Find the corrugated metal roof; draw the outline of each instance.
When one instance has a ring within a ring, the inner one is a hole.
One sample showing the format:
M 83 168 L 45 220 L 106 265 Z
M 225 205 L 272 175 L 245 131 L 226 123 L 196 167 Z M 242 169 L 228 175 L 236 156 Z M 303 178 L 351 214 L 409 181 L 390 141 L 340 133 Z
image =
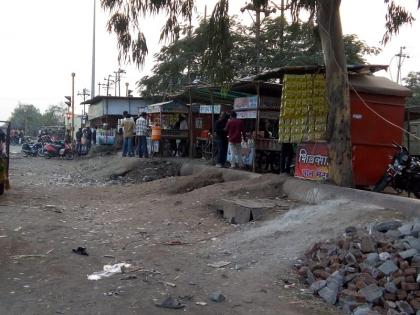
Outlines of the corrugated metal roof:
M 255 81 L 262 80 L 262 81 L 271 79 L 280 78 L 287 74 L 304 74 L 321 73 L 325 73 L 325 66 L 321 65 L 312 65 L 310 66 L 288 66 L 271 69 L 259 74 L 253 76 L 249 76 L 240 80 L 243 81 Z M 388 65 L 370 65 L 366 64 L 364 65 L 348 65 L 347 68 L 349 73 L 360 73 L 371 74 L 377 72 L 381 70 L 387 70 Z

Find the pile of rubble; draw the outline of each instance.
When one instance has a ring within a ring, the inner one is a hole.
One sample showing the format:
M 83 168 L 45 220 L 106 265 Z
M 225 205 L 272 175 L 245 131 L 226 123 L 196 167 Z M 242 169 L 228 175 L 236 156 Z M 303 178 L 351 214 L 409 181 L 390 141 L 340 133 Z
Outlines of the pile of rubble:
M 315 243 L 295 265 L 298 273 L 310 287 L 314 294 L 318 295 L 327 303 L 338 306 L 347 314 L 385 314 L 389 315 L 404 314 L 420 314 L 420 241 L 419 237 L 420 227 L 420 221 L 411 222 L 403 224 L 399 221 L 389 221 L 371 225 L 367 228 L 348 227 L 343 235 L 335 240 Z

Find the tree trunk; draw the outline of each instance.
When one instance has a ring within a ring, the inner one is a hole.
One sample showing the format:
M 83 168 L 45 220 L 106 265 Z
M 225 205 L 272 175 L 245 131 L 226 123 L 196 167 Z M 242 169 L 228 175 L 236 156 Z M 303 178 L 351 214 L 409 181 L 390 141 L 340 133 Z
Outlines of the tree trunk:
M 319 0 L 318 22 L 322 46 L 326 68 L 326 77 L 327 99 L 329 106 L 329 112 L 327 130 L 327 139 L 329 143 L 329 154 L 330 158 L 329 177 L 334 184 L 342 186 L 353 186 L 352 167 L 352 150 L 350 134 L 350 106 L 347 69 L 339 9 L 342 0 Z

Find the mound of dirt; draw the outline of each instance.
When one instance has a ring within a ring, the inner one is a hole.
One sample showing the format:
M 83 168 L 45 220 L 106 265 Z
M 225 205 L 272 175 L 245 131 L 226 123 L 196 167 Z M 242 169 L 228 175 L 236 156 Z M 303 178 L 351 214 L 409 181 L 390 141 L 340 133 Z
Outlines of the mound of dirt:
M 206 170 L 193 175 L 180 177 L 176 178 L 176 182 L 173 186 L 169 188 L 167 192 L 171 194 L 180 194 L 192 191 L 197 189 L 224 182 L 223 176 L 222 172 L 218 171 L 210 170 Z

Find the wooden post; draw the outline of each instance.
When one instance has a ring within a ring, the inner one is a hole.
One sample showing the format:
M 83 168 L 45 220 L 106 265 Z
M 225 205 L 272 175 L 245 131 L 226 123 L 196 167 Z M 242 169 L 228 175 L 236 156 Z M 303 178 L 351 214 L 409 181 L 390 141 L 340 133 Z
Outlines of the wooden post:
M 257 87 L 256 85 L 257 91 L 257 99 L 256 118 L 255 130 L 254 141 L 253 156 L 252 167 L 252 171 L 255 172 L 256 170 L 256 148 L 258 135 L 259 127 L 259 121 L 260 97 L 260 82 L 257 82 Z
M 191 88 L 190 86 L 188 90 L 189 92 L 189 114 L 188 118 L 189 124 L 188 122 L 189 128 L 189 158 L 192 159 L 193 155 L 193 126 L 192 107 L 192 101 Z
M 213 94 L 211 88 L 210 89 L 210 97 L 212 109 L 212 118 L 211 122 L 212 134 L 211 145 L 212 143 L 212 164 L 214 164 L 214 139 L 215 135 L 214 126 L 214 101 Z

